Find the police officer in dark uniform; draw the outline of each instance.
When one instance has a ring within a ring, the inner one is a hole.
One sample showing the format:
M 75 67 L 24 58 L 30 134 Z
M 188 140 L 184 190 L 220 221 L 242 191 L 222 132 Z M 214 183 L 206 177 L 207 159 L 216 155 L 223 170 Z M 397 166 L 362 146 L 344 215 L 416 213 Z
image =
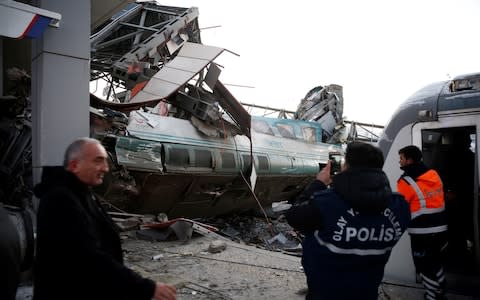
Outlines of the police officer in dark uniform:
M 291 226 L 304 233 L 302 263 L 307 279 L 308 291 L 306 299 L 377 299 L 379 286 L 384 274 L 384 268 L 392 249 L 406 229 L 410 218 L 409 206 L 402 196 L 391 191 L 388 179 L 382 169 L 384 161 L 382 153 L 377 147 L 366 143 L 355 142 L 348 145 L 342 171 L 331 178 L 330 173 L 331 163 L 321 170 L 313 183 L 304 194 L 298 197 L 309 201 L 294 204 L 286 214 L 287 220 Z

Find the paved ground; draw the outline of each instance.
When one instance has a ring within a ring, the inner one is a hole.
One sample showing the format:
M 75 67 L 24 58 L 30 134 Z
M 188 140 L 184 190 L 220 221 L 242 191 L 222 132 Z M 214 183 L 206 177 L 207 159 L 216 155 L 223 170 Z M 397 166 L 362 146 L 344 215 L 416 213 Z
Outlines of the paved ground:
M 306 287 L 304 274 L 300 262 L 300 258 L 279 252 L 269 251 L 252 246 L 243 245 L 232 241 L 225 241 L 226 249 L 218 253 L 210 253 L 208 249 L 214 239 L 202 236 L 196 236 L 187 243 L 183 243 L 179 241 L 155 242 L 140 240 L 132 237 L 134 232 L 124 234 L 125 263 L 141 274 L 150 278 L 175 284 L 178 288 L 178 300 L 227 299 L 283 299 L 287 300 L 304 299 Z M 379 300 L 410 300 L 423 299 L 423 293 L 422 289 L 383 283 L 379 290 Z M 31 299 L 32 287 L 24 287 L 19 290 L 17 300 L 24 300 Z M 479 299 L 460 295 L 448 294 L 448 299 L 460 300 Z
M 153 243 L 134 239 L 127 239 L 124 244 L 127 251 L 127 263 L 133 268 L 146 276 L 176 284 L 179 288 L 179 299 L 304 299 L 306 287 L 305 278 L 300 262 L 300 258 L 282 253 L 269 251 L 251 246 L 243 245 L 230 241 L 226 241 L 226 249 L 219 253 L 211 253 L 206 251 L 213 240 L 205 237 L 196 237 L 184 245 L 177 241 Z M 379 290 L 379 299 L 384 300 L 394 299 L 407 300 L 423 299 L 423 289 L 384 283 Z M 449 294 L 448 299 L 464 300 L 476 298 L 459 295 Z M 154 255 L 159 255 L 158 260 L 151 260 Z
M 410 287 L 385 283 L 383 283 L 379 290 L 379 295 L 380 293 L 379 300 L 414 300 L 418 299 L 419 300 L 424 299 L 423 296 L 424 292 L 422 288 L 418 287 Z M 446 295 L 447 299 L 452 300 L 476 300 L 480 299 L 475 297 L 456 294 L 451 292 Z
M 227 242 L 225 251 L 213 254 L 207 251 L 212 240 L 202 237 L 198 237 L 183 245 L 176 242 L 167 242 L 153 243 L 136 240 L 127 240 L 124 247 L 127 251 L 126 262 L 135 270 L 148 277 L 176 284 L 179 288 L 179 299 L 304 299 L 303 295 L 297 293 L 305 288 L 305 281 L 299 258 L 281 253 L 268 251 L 249 246 L 241 245 L 234 242 Z M 162 256 L 157 260 L 151 260 L 156 254 Z

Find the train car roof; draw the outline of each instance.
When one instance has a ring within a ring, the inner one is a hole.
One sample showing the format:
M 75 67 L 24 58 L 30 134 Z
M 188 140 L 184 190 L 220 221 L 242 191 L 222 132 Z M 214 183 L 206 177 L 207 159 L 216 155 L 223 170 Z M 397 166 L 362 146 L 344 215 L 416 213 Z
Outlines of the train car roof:
M 393 140 L 400 130 L 408 124 L 438 120 L 439 114 L 447 114 L 454 111 L 456 112 L 472 110 L 480 107 L 480 73 L 472 73 L 458 76 L 450 80 L 432 83 L 422 88 L 413 94 L 402 103 L 394 113 L 385 128 L 377 145 L 382 149 L 384 155 L 387 155 Z

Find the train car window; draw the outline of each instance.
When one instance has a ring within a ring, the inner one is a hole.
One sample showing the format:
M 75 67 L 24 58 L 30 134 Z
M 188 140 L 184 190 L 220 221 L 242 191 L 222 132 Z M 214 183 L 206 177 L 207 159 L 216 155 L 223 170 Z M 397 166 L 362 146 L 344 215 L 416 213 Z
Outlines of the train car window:
M 210 151 L 206 150 L 195 150 L 195 167 L 201 167 L 212 168 L 212 155 Z
M 243 163 L 243 171 L 246 172 L 249 170 L 251 162 L 251 156 L 249 155 L 242 155 Z
M 233 153 L 223 152 L 222 154 L 221 152 L 222 168 L 236 168 L 236 164 Z
M 476 77 L 472 78 L 465 78 L 453 80 L 451 84 L 450 85 L 450 90 L 451 92 L 455 92 L 467 90 L 480 90 L 480 79 L 479 77 Z
M 316 129 L 312 127 L 302 127 L 302 131 L 303 137 L 305 141 L 311 143 L 315 143 L 317 142 L 316 138 L 317 134 L 316 133 Z
M 169 155 L 169 159 L 168 163 L 172 165 L 182 166 L 186 166 L 190 164 L 189 154 L 187 149 L 175 148 L 169 148 L 168 151 Z
M 477 152 L 476 145 L 477 144 L 476 139 L 476 134 L 471 134 L 470 137 L 471 141 L 470 148 L 475 154 Z
M 259 166 L 259 170 L 267 170 L 269 169 L 268 160 L 266 156 L 257 156 Z
M 286 124 L 282 124 L 278 123 L 280 124 L 276 124 L 277 129 L 278 127 L 279 132 L 282 136 L 286 138 L 295 139 L 296 137 L 295 138 L 294 128 L 290 125 Z
M 271 135 L 275 135 L 274 134 L 269 124 L 266 122 L 265 121 L 252 119 L 251 124 L 253 130 L 257 132 Z

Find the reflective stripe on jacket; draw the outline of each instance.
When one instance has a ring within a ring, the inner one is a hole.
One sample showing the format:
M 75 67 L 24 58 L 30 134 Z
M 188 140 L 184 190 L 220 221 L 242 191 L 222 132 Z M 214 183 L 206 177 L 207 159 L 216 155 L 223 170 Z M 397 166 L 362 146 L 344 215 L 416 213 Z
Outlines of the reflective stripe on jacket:
M 409 176 L 402 176 L 397 183 L 397 190 L 404 196 L 410 207 L 412 223 L 408 228 L 409 233 L 420 234 L 425 234 L 429 233 L 442 232 L 447 230 L 447 225 L 444 223 L 439 224 L 438 221 L 432 222 L 423 222 L 422 226 L 415 226 L 415 219 L 419 218 L 420 216 L 431 215 L 433 221 L 436 214 L 443 214 L 445 209 L 443 186 L 442 182 L 437 172 L 433 170 L 428 170 L 428 171 L 414 179 Z
M 383 277 L 385 265 L 394 246 L 408 226 L 409 218 L 408 205 L 398 193 L 394 193 L 383 211 L 373 214 L 362 214 L 353 210 L 348 203 L 335 192 L 331 190 L 315 193 L 311 209 L 318 213 L 318 218 L 322 220 L 323 226 L 317 230 L 306 232 L 303 244 L 303 255 L 302 262 L 307 279 L 309 294 L 312 299 L 378 299 L 378 287 Z M 345 283 L 349 284 L 347 289 Z

